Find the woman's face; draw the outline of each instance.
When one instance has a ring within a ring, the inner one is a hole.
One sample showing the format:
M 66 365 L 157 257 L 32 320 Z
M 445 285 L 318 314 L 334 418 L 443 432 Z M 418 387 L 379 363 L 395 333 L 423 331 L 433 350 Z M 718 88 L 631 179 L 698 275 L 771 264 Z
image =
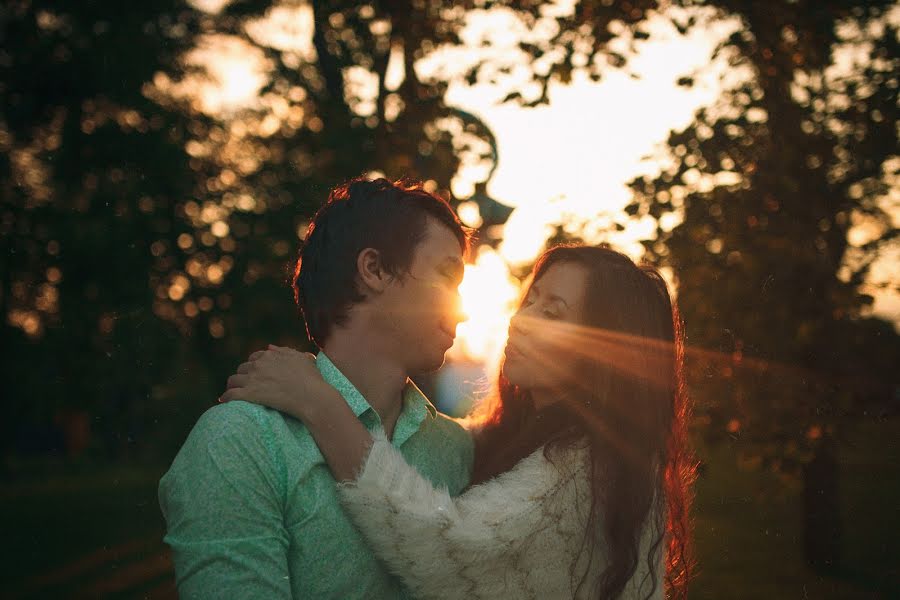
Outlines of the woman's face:
M 549 266 L 540 277 L 534 281 L 520 308 L 513 316 L 510 323 L 509 336 L 505 352 L 504 374 L 511 383 L 525 390 L 559 390 L 571 383 L 575 364 L 572 345 L 576 343 L 580 324 L 584 321 L 586 288 L 588 277 L 588 270 L 579 264 L 570 262 L 561 262 Z

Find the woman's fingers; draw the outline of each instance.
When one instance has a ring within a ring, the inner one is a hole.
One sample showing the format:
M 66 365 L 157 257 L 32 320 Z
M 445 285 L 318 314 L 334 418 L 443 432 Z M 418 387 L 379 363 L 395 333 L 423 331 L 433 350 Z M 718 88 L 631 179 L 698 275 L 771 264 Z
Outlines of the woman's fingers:
M 273 344 L 269 344 L 266 351 L 260 351 L 264 353 L 264 352 L 268 351 L 275 352 L 284 354 L 289 355 L 297 355 L 302 356 L 314 362 L 315 360 L 315 355 L 311 353 L 307 352 L 301 352 L 295 349 L 290 347 L 286 347 L 278 346 Z
M 242 394 L 242 390 L 239 388 L 232 388 L 227 390 L 219 397 L 218 402 L 220 403 L 224 403 L 232 401 L 238 399 L 240 394 Z
M 239 365 L 236 372 L 238 374 L 247 374 L 251 372 L 255 366 L 253 362 L 246 362 Z
M 250 379 L 248 375 L 242 374 L 236 374 L 229 377 L 227 381 L 226 389 L 229 389 L 243 387 L 247 384 Z
M 286 347 L 269 345 L 267 349 L 254 353 L 249 360 L 238 367 L 237 373 L 228 378 L 226 390 L 219 399 L 220 403 L 238 400 L 245 401 L 281 411 L 294 417 L 302 419 L 306 411 L 311 409 L 306 405 L 331 399 L 334 390 L 323 379 L 316 366 L 316 359 L 314 355 Z

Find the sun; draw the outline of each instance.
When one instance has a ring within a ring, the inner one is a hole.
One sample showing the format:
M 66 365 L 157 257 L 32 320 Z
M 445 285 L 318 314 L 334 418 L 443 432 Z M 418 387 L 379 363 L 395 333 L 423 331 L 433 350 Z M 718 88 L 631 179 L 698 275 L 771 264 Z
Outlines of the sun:
M 487 372 L 491 372 L 499 363 L 500 356 L 506 340 L 509 321 L 519 294 L 520 282 L 510 274 L 507 264 L 495 250 L 482 245 L 474 263 L 466 266 L 464 277 L 459 289 L 462 299 L 462 307 L 467 319 L 458 325 L 456 342 L 449 352 L 450 358 L 456 361 L 478 362 L 484 365 Z

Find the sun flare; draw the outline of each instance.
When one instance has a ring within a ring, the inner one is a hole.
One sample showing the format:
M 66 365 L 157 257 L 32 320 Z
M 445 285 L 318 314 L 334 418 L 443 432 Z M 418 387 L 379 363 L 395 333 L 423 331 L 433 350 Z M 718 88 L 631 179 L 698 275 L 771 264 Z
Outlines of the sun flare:
M 510 273 L 507 264 L 496 251 L 489 247 L 482 246 L 474 264 L 465 266 L 465 275 L 460 287 L 463 310 L 468 319 L 458 325 L 456 342 L 450 351 L 450 358 L 459 361 L 472 361 L 484 364 L 488 373 L 498 364 L 501 352 L 506 341 L 508 325 L 519 291 L 520 284 Z

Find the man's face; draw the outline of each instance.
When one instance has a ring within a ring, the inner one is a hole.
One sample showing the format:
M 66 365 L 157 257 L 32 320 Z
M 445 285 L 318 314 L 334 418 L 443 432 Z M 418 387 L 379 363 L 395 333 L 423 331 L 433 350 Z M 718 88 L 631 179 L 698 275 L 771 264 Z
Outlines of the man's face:
M 411 374 L 433 371 L 442 365 L 446 351 L 452 346 L 458 323 L 463 320 L 458 288 L 463 276 L 464 265 L 462 252 L 458 240 L 449 228 L 436 220 L 428 217 L 423 237 L 415 248 L 409 272 L 397 277 L 379 297 L 377 314 L 387 345 Z

